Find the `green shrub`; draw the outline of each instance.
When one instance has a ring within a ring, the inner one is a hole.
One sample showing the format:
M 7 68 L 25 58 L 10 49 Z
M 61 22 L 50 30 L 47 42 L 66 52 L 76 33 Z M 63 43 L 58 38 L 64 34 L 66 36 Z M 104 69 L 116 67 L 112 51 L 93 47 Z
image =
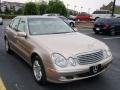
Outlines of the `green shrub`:
M 24 15 L 37 15 L 38 13 L 38 9 L 35 3 L 31 2 L 29 2 L 25 4 L 24 11 Z
M 0 17 L 2 17 L 4 19 L 12 19 L 17 16 L 15 15 L 11 15 L 1 14 Z

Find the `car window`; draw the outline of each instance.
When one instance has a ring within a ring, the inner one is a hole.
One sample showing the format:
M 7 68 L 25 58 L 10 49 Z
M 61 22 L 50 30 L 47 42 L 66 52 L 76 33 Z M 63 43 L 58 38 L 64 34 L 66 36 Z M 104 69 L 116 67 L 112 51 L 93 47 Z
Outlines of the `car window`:
M 22 19 L 21 19 L 18 26 L 18 31 L 22 32 L 26 32 L 26 28 L 25 21 Z
M 19 18 L 15 18 L 12 25 L 12 29 L 17 30 L 19 21 L 20 19 Z
M 14 19 L 12 20 L 11 21 L 9 25 L 10 28 L 12 28 L 12 25 L 14 21 Z
M 120 18 L 118 18 L 118 22 L 120 26 Z
M 98 19 L 94 22 L 96 23 L 109 24 L 113 22 L 113 20 L 111 19 L 99 18 L 101 19 Z
M 36 35 L 47 34 L 55 34 L 66 33 L 70 33 L 75 31 L 71 28 L 64 22 L 60 19 L 56 18 L 29 18 L 28 20 L 28 24 L 30 32 L 32 35 Z
M 59 17 L 63 20 L 69 20 L 65 17 Z
M 110 11 L 94 11 L 93 14 L 110 14 Z
M 120 22 L 118 18 L 111 20 L 115 23 L 113 24 L 120 24 Z

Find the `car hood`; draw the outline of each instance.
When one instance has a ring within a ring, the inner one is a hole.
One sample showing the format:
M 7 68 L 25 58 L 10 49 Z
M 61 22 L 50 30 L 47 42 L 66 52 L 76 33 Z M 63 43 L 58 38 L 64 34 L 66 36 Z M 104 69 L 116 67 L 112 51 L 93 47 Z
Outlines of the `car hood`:
M 55 53 L 53 52 L 59 53 L 65 56 L 65 57 L 69 57 L 76 54 L 86 52 L 95 50 L 102 49 L 104 48 L 105 44 L 93 38 L 83 34 L 76 32 L 74 33 L 70 33 L 60 34 L 44 35 L 38 36 L 34 36 L 33 39 L 38 45 L 39 46 L 40 44 L 40 48 L 42 45 L 42 49 L 44 47 L 46 49 L 50 52 Z

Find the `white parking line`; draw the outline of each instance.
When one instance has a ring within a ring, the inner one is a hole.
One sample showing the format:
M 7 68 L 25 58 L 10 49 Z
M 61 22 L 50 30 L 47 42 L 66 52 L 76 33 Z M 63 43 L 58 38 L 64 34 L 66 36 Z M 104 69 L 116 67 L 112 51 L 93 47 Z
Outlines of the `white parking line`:
M 1 78 L 0 79 L 0 90 L 6 90 L 6 88 Z
M 107 38 L 102 38 L 107 40 L 114 39 L 119 39 L 120 37 L 111 37 Z

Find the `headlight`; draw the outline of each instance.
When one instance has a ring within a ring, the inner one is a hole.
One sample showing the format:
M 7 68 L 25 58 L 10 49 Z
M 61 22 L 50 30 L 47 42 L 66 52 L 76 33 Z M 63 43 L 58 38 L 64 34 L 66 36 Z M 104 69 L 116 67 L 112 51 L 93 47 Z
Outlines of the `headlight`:
M 108 57 L 107 52 L 106 50 L 103 50 L 103 54 L 105 59 Z
M 111 56 L 111 51 L 109 50 L 107 50 L 107 55 L 110 56 Z
M 70 65 L 72 66 L 76 66 L 76 64 L 75 60 L 71 57 L 70 56 L 69 60 L 68 60 Z
M 111 56 L 111 54 L 110 50 L 104 50 L 103 52 L 104 58 L 109 58 L 107 57 Z
M 61 55 L 56 53 L 55 52 L 52 56 L 52 58 L 57 66 L 62 67 L 62 68 L 67 67 L 67 63 L 68 64 L 66 59 Z

